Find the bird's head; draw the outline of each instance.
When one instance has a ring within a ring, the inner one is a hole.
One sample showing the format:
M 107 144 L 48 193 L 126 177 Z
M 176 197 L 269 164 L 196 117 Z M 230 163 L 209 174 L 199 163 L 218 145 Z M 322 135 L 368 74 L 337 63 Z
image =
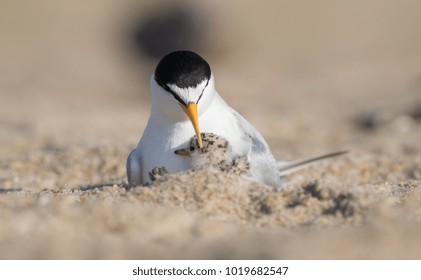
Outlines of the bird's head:
M 152 95 L 155 100 L 156 106 L 160 106 L 161 112 L 164 111 L 164 115 L 174 119 L 184 111 L 184 116 L 187 116 L 193 126 L 200 148 L 203 148 L 198 119 L 200 114 L 204 112 L 209 104 L 214 88 L 213 76 L 209 65 L 202 57 L 195 53 L 190 51 L 175 51 L 163 57 L 157 66 L 151 82 L 152 86 Z

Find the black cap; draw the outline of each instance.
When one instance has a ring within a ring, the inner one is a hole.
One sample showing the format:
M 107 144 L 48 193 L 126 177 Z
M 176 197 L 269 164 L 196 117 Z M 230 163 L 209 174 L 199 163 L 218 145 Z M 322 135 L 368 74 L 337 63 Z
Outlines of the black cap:
M 196 86 L 205 80 L 209 80 L 211 75 L 211 70 L 209 64 L 200 56 L 194 52 L 182 50 L 178 51 L 172 52 L 163 57 L 156 67 L 155 74 L 155 78 L 158 84 L 165 88 L 167 84 L 174 84 L 181 88 L 195 87 Z

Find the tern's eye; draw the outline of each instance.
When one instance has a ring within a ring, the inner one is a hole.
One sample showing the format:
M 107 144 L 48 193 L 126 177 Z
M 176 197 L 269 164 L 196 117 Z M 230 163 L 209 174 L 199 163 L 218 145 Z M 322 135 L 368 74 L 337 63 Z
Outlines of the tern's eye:
M 190 146 L 190 151 L 194 151 L 196 149 L 192 146 Z

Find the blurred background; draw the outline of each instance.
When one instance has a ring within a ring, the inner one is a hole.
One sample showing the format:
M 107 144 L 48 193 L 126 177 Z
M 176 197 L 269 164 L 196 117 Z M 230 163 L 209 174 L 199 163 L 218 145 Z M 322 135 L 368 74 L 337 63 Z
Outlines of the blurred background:
M 372 131 L 385 123 L 394 123 L 392 130 L 385 130 L 380 139 L 387 141 L 387 135 L 404 133 L 417 125 L 421 115 L 421 2 L 414 0 L 375 0 L 337 1 L 332 0 L 266 1 L 145 1 L 123 0 L 61 1 L 45 0 L 24 2 L 1 0 L 0 8 L 0 154 L 7 157 L 51 145 L 66 145 L 111 143 L 121 146 L 128 151 L 136 145 L 146 124 L 149 111 L 149 80 L 159 59 L 165 54 L 175 49 L 190 49 L 198 52 L 209 62 L 215 75 L 218 91 L 230 104 L 254 124 L 268 140 L 278 157 L 301 156 L 343 147 L 356 147 L 367 140 L 364 133 Z M 404 145 L 420 150 L 414 140 Z

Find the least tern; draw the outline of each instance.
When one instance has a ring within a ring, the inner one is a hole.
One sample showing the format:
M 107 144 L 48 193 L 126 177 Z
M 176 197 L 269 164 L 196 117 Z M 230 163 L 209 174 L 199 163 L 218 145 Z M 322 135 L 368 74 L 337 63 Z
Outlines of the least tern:
M 228 105 L 218 93 L 215 88 L 215 80 L 209 64 L 199 55 L 190 51 L 175 51 L 164 56 L 158 64 L 155 71 L 150 80 L 152 97 L 151 112 L 145 129 L 136 149 L 131 152 L 127 160 L 127 174 L 129 185 L 142 185 L 150 182 L 150 172 L 156 167 L 161 167 L 170 173 L 191 169 L 192 165 L 191 157 L 185 156 L 175 153 L 175 151 L 181 150 L 187 146 L 193 135 L 196 135 L 198 147 L 203 150 L 201 132 L 213 133 L 227 140 L 229 144 L 233 158 L 245 158 L 249 168 L 250 179 L 278 188 L 282 187 L 280 168 L 287 169 L 291 164 L 277 162 L 272 154 L 268 145 L 259 132 L 237 112 Z M 291 166 L 303 165 L 298 162 L 293 162 Z M 305 163 L 314 161 L 314 159 L 304 161 Z
M 127 177 L 130 185 L 140 185 L 150 182 L 149 173 L 155 166 L 162 166 L 172 173 L 192 168 L 189 157 L 177 155 L 175 151 L 184 148 L 193 135 L 197 136 L 199 146 L 203 147 L 200 132 L 211 132 L 227 139 L 231 146 L 234 155 L 247 157 L 250 164 L 250 170 L 253 179 L 275 187 L 281 187 L 282 181 L 277 169 L 278 165 L 265 140 L 257 130 L 237 112 L 226 103 L 216 90 L 214 76 L 208 63 L 199 55 L 190 51 L 175 51 L 163 57 L 157 66 L 155 72 L 150 81 L 151 85 L 152 100 L 150 116 L 145 129 L 136 149 L 131 152 L 127 160 Z

